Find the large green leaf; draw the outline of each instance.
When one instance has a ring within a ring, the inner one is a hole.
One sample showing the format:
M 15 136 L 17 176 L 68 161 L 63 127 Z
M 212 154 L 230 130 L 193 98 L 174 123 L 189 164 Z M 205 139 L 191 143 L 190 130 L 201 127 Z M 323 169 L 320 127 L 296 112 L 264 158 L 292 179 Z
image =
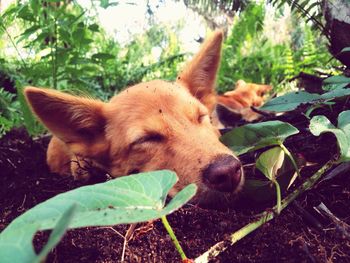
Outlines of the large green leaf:
M 323 83 L 328 84 L 336 84 L 345 83 L 349 84 L 350 82 L 350 78 L 340 75 L 338 76 L 333 76 L 328 78 L 323 81 Z
M 309 93 L 304 91 L 299 91 L 301 92 L 292 92 L 282 96 L 277 97 L 273 99 L 272 99 L 263 105 L 260 109 L 266 111 L 279 112 L 290 111 L 296 109 L 300 104 L 307 103 L 320 99 L 320 95 L 318 94 Z
M 177 177 L 175 173 L 170 171 L 164 170 L 123 177 L 99 184 L 81 187 L 54 197 L 36 206 L 14 220 L 0 235 L 0 259 L 10 258 L 8 262 L 31 262 L 27 260 L 35 256 L 32 246 L 32 239 L 36 231 L 41 230 L 53 229 L 69 206 L 76 205 L 75 215 L 69 224 L 69 228 L 74 228 L 90 226 L 100 226 L 140 222 L 155 219 L 171 213 L 180 207 L 192 198 L 196 191 L 196 186 L 193 184 L 187 186 L 181 191 L 165 206 L 165 201 L 167 194 L 177 181 Z
M 292 92 L 282 96 L 277 97 L 269 101 L 263 105 L 260 109 L 265 111 L 280 112 L 290 111 L 296 109 L 299 105 L 304 104 L 316 104 L 326 100 L 332 100 L 332 99 L 346 96 L 350 95 L 350 88 L 344 88 L 349 84 L 344 82 L 329 82 L 328 84 L 335 84 L 336 88 L 332 90 L 321 95 L 307 92 L 303 91 L 297 92 Z
M 286 138 L 299 132 L 299 130 L 290 124 L 279 121 L 268 121 L 254 124 L 250 124 L 236 128 L 222 136 L 221 140 L 224 144 L 232 149 L 236 154 L 240 155 L 250 151 L 256 150 L 267 146 L 276 145 L 280 145 Z
M 335 127 L 326 117 L 321 115 L 313 117 L 310 122 L 310 131 L 313 135 L 318 136 L 323 133 L 328 132 L 332 133 L 336 136 L 338 145 L 340 152 L 340 161 L 350 161 L 350 111 L 343 111 L 343 112 L 339 114 L 338 119 L 338 127 Z
M 33 249 L 32 244 L 32 239 L 35 233 L 39 228 L 39 223 L 35 223 L 26 225 L 20 225 L 9 232 L 3 231 L 0 235 L 0 263 L 6 263 L 19 262 L 24 263 L 28 262 L 33 263 L 41 262 L 46 256 L 51 249 L 55 247 L 64 234 L 72 217 L 76 207 L 72 206 L 67 208 L 59 219 L 57 224 L 51 234 L 47 244 L 43 248 L 39 255 L 36 255 Z

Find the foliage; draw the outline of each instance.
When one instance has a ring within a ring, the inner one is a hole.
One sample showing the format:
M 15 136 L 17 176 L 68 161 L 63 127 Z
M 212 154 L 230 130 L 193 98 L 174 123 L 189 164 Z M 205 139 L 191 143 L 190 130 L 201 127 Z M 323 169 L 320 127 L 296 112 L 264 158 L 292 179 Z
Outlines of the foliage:
M 284 209 L 289 205 L 299 196 L 306 191 L 312 188 L 331 167 L 340 163 L 349 161 L 350 137 L 350 127 L 349 123 L 350 119 L 350 111 L 344 111 L 338 115 L 338 128 L 331 124 L 327 118 L 323 116 L 316 116 L 311 120 L 309 128 L 312 133 L 317 136 L 324 132 L 333 132 L 337 138 L 340 154 L 325 164 L 315 173 L 311 177 L 307 179 L 297 188 L 283 199 L 281 199 L 281 194 L 279 188 L 279 182 L 277 182 L 277 170 L 281 170 L 282 156 L 282 148 L 275 147 L 261 154 L 255 166 L 260 169 L 264 174 L 267 177 L 275 184 L 276 188 L 277 204 L 271 209 L 265 211 L 259 215 L 257 219 L 231 234 L 229 240 L 226 235 L 224 240 L 219 242 L 213 246 L 207 251 L 195 259 L 195 262 L 209 262 L 209 260 L 216 256 L 238 241 L 274 218 Z M 259 180 L 251 180 L 246 183 L 255 184 L 256 189 L 262 189 L 266 190 L 268 185 L 267 183 Z M 254 135 L 250 140 L 254 141 Z M 257 139 L 263 141 L 265 139 Z M 262 195 L 264 199 L 266 196 Z
M 150 54 L 153 47 L 162 46 L 162 52 L 159 61 L 170 60 L 169 66 L 180 61 L 173 57 L 178 54 L 179 49 L 178 44 L 165 28 L 161 26 L 152 28 L 142 37 L 138 37 L 124 49 L 115 41 L 108 37 L 99 25 L 91 11 L 83 9 L 80 5 L 66 2 L 55 4 L 46 4 L 40 0 L 31 0 L 14 6 L 6 11 L 2 18 L 4 24 L 15 19 L 20 21 L 24 29 L 16 39 L 15 45 L 22 45 L 29 55 L 25 60 L 22 70 L 26 80 L 36 86 L 47 86 L 67 90 L 75 89 L 89 92 L 103 98 L 109 97 L 116 91 L 126 86 L 140 81 L 149 72 L 160 67 L 159 63 L 147 61 L 143 58 Z
M 327 51 L 325 40 L 318 36 L 313 32 L 308 24 L 296 18 L 292 15 L 287 29 L 290 36 L 278 42 L 272 40 L 271 37 L 264 33 L 264 29 L 266 25 L 266 6 L 262 3 L 250 3 L 245 9 L 236 19 L 229 35 L 225 42 L 223 49 L 223 59 L 219 75 L 219 91 L 223 92 L 229 90 L 231 90 L 237 80 L 242 79 L 248 82 L 272 84 L 276 92 L 281 92 L 290 85 L 287 81 L 297 76 L 301 72 L 314 73 L 314 69 L 323 68 L 327 71 L 332 68 L 334 63 L 329 63 L 331 56 Z M 283 6 L 276 10 L 274 14 L 268 13 L 269 16 L 274 15 L 275 19 L 279 19 L 279 13 L 284 12 Z
M 261 107 L 262 110 L 276 112 L 281 112 L 290 111 L 295 109 L 301 105 L 307 105 L 305 104 L 316 105 L 322 104 L 329 105 L 328 102 L 334 99 L 350 95 L 350 89 L 343 87 L 339 87 L 332 90 L 321 95 L 314 93 L 309 93 L 305 91 L 295 92 L 288 93 L 282 96 L 277 97 L 269 101 Z
M 259 5 L 255 4 L 250 4 L 235 22 L 230 34 L 225 41 L 223 47 L 221 67 L 219 73 L 218 82 L 219 91 L 227 90 L 232 88 L 233 83 L 239 79 L 250 81 L 257 83 L 262 83 L 270 80 L 263 80 L 259 77 L 264 76 L 263 72 L 257 76 L 253 76 L 247 72 L 258 72 L 264 68 L 260 68 L 261 64 L 256 61 L 266 61 L 267 65 L 271 61 L 270 59 L 266 60 L 270 53 L 273 52 L 267 42 L 260 43 L 256 45 L 257 40 L 255 40 L 263 28 L 264 8 L 262 4 Z
M 195 0 L 183 0 L 186 7 L 197 13 L 206 23 L 207 27 L 213 30 L 219 28 L 226 32 L 230 27 L 232 23 L 232 18 L 238 13 L 244 10 L 253 1 L 249 0 L 199 0 L 201 1 Z
M 296 178 L 296 176 L 300 176 L 299 168 L 291 153 L 283 144 L 284 140 L 293 135 L 299 133 L 298 129 L 288 123 L 277 121 L 268 121 L 254 124 L 249 124 L 236 128 L 222 136 L 221 140 L 225 145 L 230 147 L 233 151 L 239 155 L 246 153 L 250 151 L 255 151 L 266 147 L 277 146 L 262 153 L 256 163 L 256 167 L 276 186 L 276 192 L 278 207 L 277 212 L 280 212 L 281 191 L 279 183 L 277 181 L 277 171 L 281 168 L 284 161 L 284 155 L 287 155 L 296 173 L 291 178 L 289 169 L 283 169 L 281 173 L 285 176 L 279 178 L 284 182 L 286 178 L 289 180 L 288 187 L 292 185 Z M 255 193 L 260 188 L 265 188 L 266 184 L 264 181 L 247 179 L 247 184 L 251 186 L 247 193 L 253 189 Z M 283 187 L 284 190 L 287 189 Z
M 42 130 L 29 111 L 21 92 L 22 87 L 27 85 L 49 87 L 74 93 L 84 94 L 106 100 L 122 89 L 133 84 L 156 77 L 167 79 L 175 79 L 178 70 L 178 66 L 183 60 L 184 54 L 180 53 L 180 47 L 175 33 L 163 25 L 155 25 L 142 35 L 134 36 L 134 40 L 129 43 L 124 47 L 106 34 L 97 21 L 94 9 L 85 9 L 75 2 L 65 1 L 57 3 L 38 0 L 30 0 L 11 5 L 0 17 L 0 43 L 6 43 L 5 48 L 0 53 L 0 60 L 4 61 L 1 66 L 6 69 L 11 67 L 11 77 L 16 83 L 17 95 L 13 100 L 17 100 L 15 109 L 31 134 L 36 134 Z M 0 136 L 18 124 L 9 121 L 8 117 L 2 115 Z M 105 8 L 116 3 L 109 1 L 101 1 L 100 5 Z M 151 54 L 156 47 L 160 52 L 159 56 L 154 59 Z M 17 54 L 8 56 L 4 51 L 10 49 Z
M 164 170 L 127 176 L 112 180 L 99 184 L 81 187 L 58 195 L 36 206 L 14 220 L 0 235 L 0 258 L 8 260 L 8 262 L 31 262 L 36 256 L 31 241 L 36 231 L 51 229 L 62 224 L 59 218 L 66 218 L 67 208 L 76 206 L 73 218 L 67 222 L 68 229 L 89 226 L 100 226 L 141 222 L 150 220 L 162 217 L 173 212 L 192 198 L 196 192 L 196 186 L 193 184 L 186 187 L 182 190 L 165 206 L 166 197 L 169 191 L 177 181 L 177 177 L 175 173 Z
M 339 161 L 342 162 L 350 161 L 350 111 L 344 111 L 339 114 L 338 119 L 338 127 L 335 127 L 326 117 L 321 115 L 315 116 L 310 120 L 310 131 L 313 135 L 318 136 L 323 133 L 330 132 L 334 134 L 337 139 L 338 146 L 340 154 Z
M 275 211 L 279 214 L 281 210 L 281 190 L 279 184 L 276 179 L 278 170 L 282 167 L 284 160 L 285 153 L 284 152 L 281 147 L 275 147 L 268 150 L 261 154 L 256 162 L 256 168 L 260 170 L 265 176 L 267 178 L 274 184 L 276 189 L 277 203 L 277 211 Z
M 296 13 L 300 16 L 306 20 L 306 22 L 312 22 L 314 28 L 318 28 L 321 31 L 325 32 L 324 27 L 322 23 L 323 14 L 322 13 L 322 8 L 323 2 L 318 0 L 311 0 L 313 1 L 305 0 L 271 0 L 270 2 L 277 7 L 281 7 L 285 5 L 286 4 L 290 5 L 292 11 Z
M 276 213 L 276 212 L 279 207 L 275 206 L 271 209 L 269 209 L 258 215 L 257 214 L 257 218 L 240 229 L 230 234 L 230 236 L 225 235 L 225 238 L 221 241 L 217 243 L 201 255 L 196 258 L 195 261 L 197 263 L 206 263 L 213 260 L 217 256 L 224 251 L 257 229 L 278 216 L 280 214 Z M 282 200 L 281 201 L 281 205 L 280 207 L 281 211 L 290 205 L 293 201 L 307 190 L 312 189 L 315 185 L 326 172 L 334 165 L 334 161 L 329 161 L 323 166 L 315 173 L 311 177 L 307 179 L 296 189 Z
M 279 121 L 270 121 L 253 124 L 248 124 L 234 129 L 221 137 L 221 141 L 239 155 L 246 153 L 249 151 L 254 151 L 262 148 L 267 146 L 278 145 L 282 144 L 286 138 L 299 132 L 295 127 L 287 123 Z
M 229 15 L 233 15 L 233 12 L 242 10 L 252 1 L 246 0 L 226 0 L 222 1 L 218 0 L 213 1 L 207 0 L 196 1 L 194 0 L 184 0 L 184 2 L 188 7 L 196 9 L 199 9 L 198 13 L 203 13 L 218 12 L 220 11 L 225 13 Z
M 21 117 L 21 113 L 19 111 L 19 101 L 15 100 L 15 94 L 10 93 L 6 91 L 2 88 L 0 88 L 0 137 L 10 130 L 14 127 L 16 127 L 20 125 L 22 121 Z

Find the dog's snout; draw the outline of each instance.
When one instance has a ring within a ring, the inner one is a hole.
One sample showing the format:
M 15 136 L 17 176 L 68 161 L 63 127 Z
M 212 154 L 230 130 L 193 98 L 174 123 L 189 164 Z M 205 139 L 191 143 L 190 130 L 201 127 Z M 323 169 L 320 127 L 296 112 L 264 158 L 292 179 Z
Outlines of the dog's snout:
M 241 168 L 242 167 L 240 161 L 229 155 L 225 155 L 217 158 L 206 168 L 203 172 L 204 183 L 210 188 L 223 192 L 232 192 L 236 189 L 239 184 L 241 180 L 242 175 Z

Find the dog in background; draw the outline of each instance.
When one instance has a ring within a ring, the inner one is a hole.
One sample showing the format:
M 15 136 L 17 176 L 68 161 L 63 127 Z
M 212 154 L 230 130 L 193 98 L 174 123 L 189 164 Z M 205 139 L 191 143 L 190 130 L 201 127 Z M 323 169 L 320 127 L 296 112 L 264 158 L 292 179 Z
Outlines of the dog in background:
M 135 173 L 169 168 L 178 174 L 179 180 L 169 194 L 174 194 L 190 183 L 197 183 L 198 189 L 194 201 L 204 206 L 221 204 L 226 202 L 230 203 L 242 186 L 244 179 L 241 163 L 231 151 L 219 141 L 219 132 L 210 122 L 210 115 L 216 104 L 215 81 L 220 59 L 221 46 L 223 37 L 222 32 L 215 32 L 202 46 L 199 52 L 179 74 L 175 82 L 156 80 L 135 85 L 126 89 L 107 102 L 88 98 L 78 97 L 53 90 L 33 87 L 27 87 L 24 92 L 31 109 L 53 135 L 48 147 L 47 162 L 51 171 L 63 175 L 71 174 L 77 179 L 85 179 L 89 177 L 88 169 L 81 169 L 88 163 L 103 169 L 113 177 L 117 177 Z
M 258 119 L 262 116 L 255 111 L 253 111 L 251 107 L 258 107 L 262 106 L 265 101 L 264 95 L 272 90 L 272 86 L 268 85 L 264 85 L 251 83 L 247 83 L 242 80 L 238 80 L 235 85 L 235 89 L 227 92 L 222 95 L 217 95 L 217 105 L 215 110 L 213 113 L 213 122 L 218 128 L 231 127 L 238 121 L 243 120 L 250 122 Z

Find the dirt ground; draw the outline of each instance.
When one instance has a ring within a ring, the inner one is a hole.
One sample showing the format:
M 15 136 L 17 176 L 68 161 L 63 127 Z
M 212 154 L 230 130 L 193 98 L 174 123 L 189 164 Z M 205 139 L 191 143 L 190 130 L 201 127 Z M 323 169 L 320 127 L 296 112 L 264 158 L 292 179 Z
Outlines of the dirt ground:
M 345 172 L 332 179 L 319 184 L 312 190 L 299 197 L 296 202 L 282 212 L 280 216 L 263 226 L 218 256 L 212 262 L 350 262 L 350 240 L 349 236 L 350 212 L 350 172 Z M 45 162 L 45 152 L 49 137 L 32 139 L 22 128 L 11 132 L 0 140 L 0 231 L 4 229 L 14 218 L 43 201 L 58 194 L 83 185 L 68 178 L 63 178 L 49 172 Z M 252 215 L 267 209 L 271 204 L 254 206 L 239 200 L 236 208 L 224 211 L 208 210 L 189 204 L 172 214 L 168 218 L 188 258 L 195 258 L 220 241 L 252 220 Z M 122 225 L 110 227 L 92 227 L 68 231 L 61 242 L 49 255 L 47 262 L 120 262 L 124 239 L 120 236 L 125 234 L 129 226 Z M 133 237 L 126 246 L 125 262 L 181 262 L 180 258 L 162 224 L 159 220 L 150 225 L 139 224 Z M 334 154 L 335 142 L 333 136 L 325 136 L 318 140 L 303 132 L 287 143 L 293 152 L 300 151 L 311 160 L 319 162 L 315 168 L 302 170 L 303 176 L 310 176 L 313 171 Z M 328 218 L 322 216 L 314 209 L 320 202 L 324 203 L 332 213 L 341 220 L 342 224 L 336 224 Z M 40 249 L 48 237 L 48 232 L 41 232 L 36 235 L 34 242 L 36 250 Z M 107 179 L 102 176 L 90 184 Z M 247 157 L 243 162 L 250 162 Z

